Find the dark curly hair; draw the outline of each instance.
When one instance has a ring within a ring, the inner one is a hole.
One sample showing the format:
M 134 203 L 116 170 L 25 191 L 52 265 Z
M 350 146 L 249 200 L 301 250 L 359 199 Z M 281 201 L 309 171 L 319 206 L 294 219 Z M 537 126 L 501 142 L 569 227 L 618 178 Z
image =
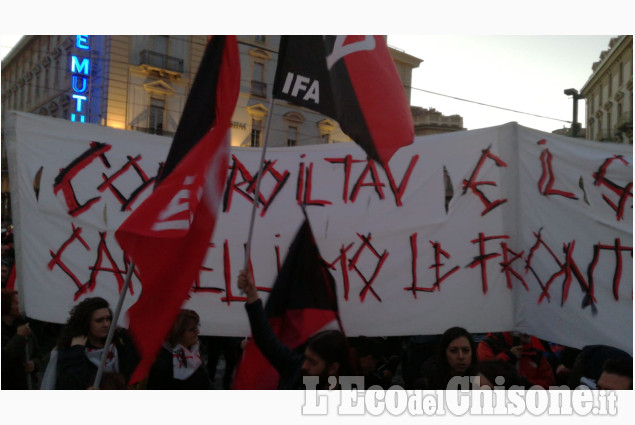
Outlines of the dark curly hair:
M 70 347 L 72 338 L 82 335 L 89 335 L 91 318 L 94 311 L 104 308 L 108 308 L 112 316 L 112 311 L 109 306 L 108 301 L 100 297 L 93 297 L 91 298 L 87 298 L 72 308 L 70 312 L 69 317 L 61 333 L 57 346 L 59 348 L 66 348 Z

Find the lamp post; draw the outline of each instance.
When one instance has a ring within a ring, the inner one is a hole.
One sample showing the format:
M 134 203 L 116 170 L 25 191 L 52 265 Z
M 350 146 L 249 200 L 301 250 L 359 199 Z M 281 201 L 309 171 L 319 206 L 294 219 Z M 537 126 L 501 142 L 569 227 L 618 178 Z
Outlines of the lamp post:
M 583 99 L 586 97 L 583 95 L 578 93 L 576 89 L 571 88 L 569 89 L 565 89 L 564 92 L 565 95 L 573 96 L 573 119 L 571 133 L 571 137 L 577 137 L 581 126 L 577 121 L 578 111 L 578 99 Z

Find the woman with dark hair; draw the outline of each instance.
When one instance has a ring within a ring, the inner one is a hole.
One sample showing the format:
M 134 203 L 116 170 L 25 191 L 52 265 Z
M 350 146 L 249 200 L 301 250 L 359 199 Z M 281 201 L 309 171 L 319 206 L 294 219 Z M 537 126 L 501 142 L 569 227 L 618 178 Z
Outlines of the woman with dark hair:
M 452 327 L 442 334 L 437 344 L 437 348 L 436 355 L 424 363 L 422 367 L 422 376 L 415 384 L 416 389 L 436 389 L 440 390 L 451 389 L 457 389 L 459 384 L 467 384 L 471 385 L 470 377 L 475 375 L 477 363 L 476 345 L 470 333 L 463 328 L 457 327 Z M 452 380 L 456 377 L 463 377 L 466 379 L 458 380 Z M 447 387 L 451 383 L 451 388 Z
M 99 296 L 86 299 L 75 306 L 70 312 L 70 316 L 61 334 L 57 347 L 53 350 L 41 389 L 87 389 L 92 387 L 105 346 L 112 319 L 112 312 L 107 301 Z M 138 355 L 132 342 L 126 330 L 118 327 L 114 333 L 113 340 L 108 350 L 104 370 L 104 382 L 127 382 L 139 361 Z M 115 379 L 107 374 L 122 375 Z
M 194 311 L 183 309 L 176 318 L 167 339 L 150 371 L 147 384 L 147 389 L 166 390 L 203 390 L 212 389 L 208 377 L 208 373 L 201 359 L 198 341 L 200 316 Z
M 345 376 L 351 374 L 348 343 L 345 336 L 339 330 L 326 330 L 317 333 L 310 337 L 307 342 L 304 351 L 304 357 L 300 371 L 306 376 L 319 376 L 320 380 L 320 385 L 328 385 L 328 376 Z M 321 363 L 325 366 L 316 366 Z

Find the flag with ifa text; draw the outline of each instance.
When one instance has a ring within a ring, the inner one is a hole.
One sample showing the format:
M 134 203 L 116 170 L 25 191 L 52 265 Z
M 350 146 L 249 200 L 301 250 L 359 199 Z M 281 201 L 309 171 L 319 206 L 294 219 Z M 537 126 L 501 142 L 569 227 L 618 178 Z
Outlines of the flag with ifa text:
M 272 330 L 281 342 L 292 350 L 298 349 L 314 334 L 328 327 L 341 327 L 335 290 L 335 281 L 321 257 L 309 224 L 306 219 L 296 235 L 269 295 L 265 308 Z M 250 339 L 245 349 L 234 380 L 234 389 L 277 389 L 279 376 L 275 369 L 258 348 L 253 339 Z
M 407 96 L 383 36 L 318 36 L 283 36 L 280 45 L 278 62 L 273 91 L 275 97 L 309 108 L 337 120 L 343 131 L 365 150 L 370 158 L 385 165 L 399 148 L 411 144 L 414 139 L 414 126 Z
M 209 41 L 194 81 L 158 184 L 153 192 L 127 219 L 116 232 L 116 238 L 126 254 L 135 263 L 142 286 L 142 292 L 138 300 L 129 310 L 129 327 L 142 360 L 130 380 L 132 384 L 145 378 L 193 283 L 203 262 L 215 225 L 228 165 L 230 121 L 236 105 L 240 84 L 240 67 L 236 36 L 213 36 Z

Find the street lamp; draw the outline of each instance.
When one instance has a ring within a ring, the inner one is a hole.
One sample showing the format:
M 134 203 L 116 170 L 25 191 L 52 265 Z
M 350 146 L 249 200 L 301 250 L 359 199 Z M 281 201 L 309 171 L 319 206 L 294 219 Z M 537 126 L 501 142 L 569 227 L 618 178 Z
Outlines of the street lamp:
M 579 94 L 577 90 L 573 88 L 563 90 L 564 94 L 573 97 L 573 116 L 572 129 L 571 133 L 572 137 L 577 137 L 581 126 L 577 121 L 578 109 L 578 99 L 583 99 L 586 97 L 582 94 Z

